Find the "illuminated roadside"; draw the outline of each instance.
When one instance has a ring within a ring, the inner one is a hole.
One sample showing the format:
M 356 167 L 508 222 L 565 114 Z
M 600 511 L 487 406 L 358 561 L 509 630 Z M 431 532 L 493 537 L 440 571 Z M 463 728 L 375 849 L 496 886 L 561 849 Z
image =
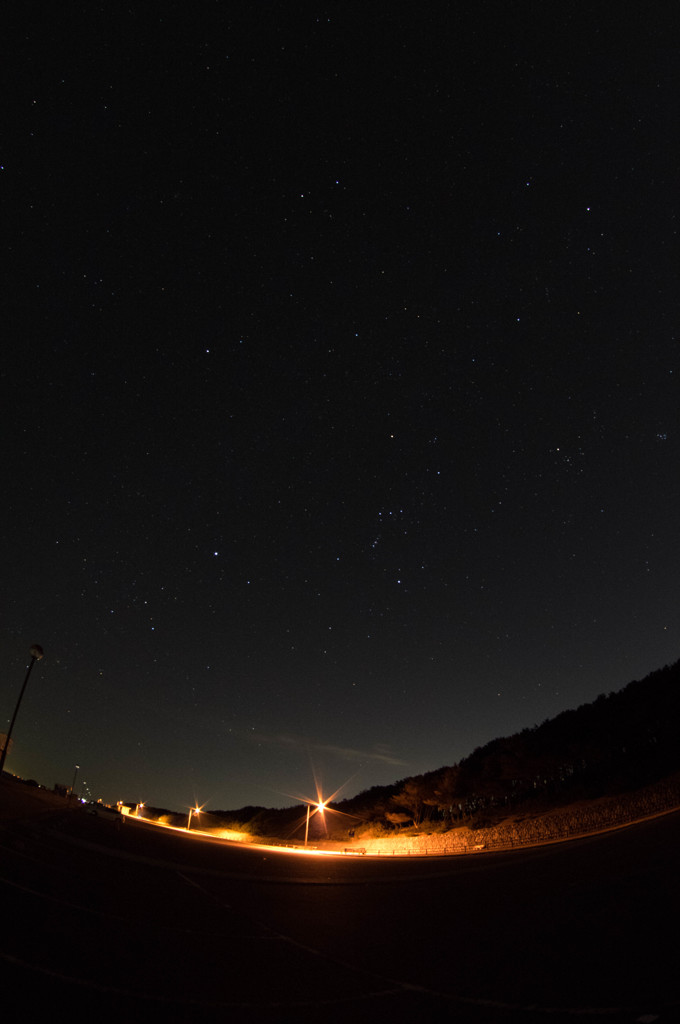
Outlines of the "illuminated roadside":
M 205 839 L 226 844 L 244 849 L 258 851 L 266 850 L 272 852 L 283 854 L 297 854 L 303 856 L 333 856 L 337 857 L 352 856 L 357 856 L 357 852 L 348 847 L 346 851 L 330 850 L 323 850 L 301 846 L 280 846 L 257 842 L 252 840 L 247 833 L 241 833 L 244 839 L 231 838 L 211 832 L 201 830 L 192 827 L 190 830 L 186 827 L 169 825 L 150 818 L 134 815 L 127 818 L 128 822 L 138 820 L 146 824 L 177 833 L 190 838 Z

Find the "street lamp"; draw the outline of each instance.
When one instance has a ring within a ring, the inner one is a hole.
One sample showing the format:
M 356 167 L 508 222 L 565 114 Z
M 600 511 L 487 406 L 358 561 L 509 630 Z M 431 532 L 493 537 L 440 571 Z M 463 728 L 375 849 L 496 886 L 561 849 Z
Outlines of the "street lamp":
M 71 798 L 74 794 L 74 790 L 76 779 L 80 765 L 76 764 L 75 767 L 70 793 Z
M 191 824 L 192 816 L 196 816 L 199 815 L 201 808 L 199 807 L 189 809 L 189 814 L 187 827 L 187 831 L 191 829 Z
M 36 660 L 41 660 L 44 655 L 42 647 L 36 644 L 30 648 L 31 660 L 27 670 L 23 685 L 14 711 L 0 759 L 0 776 L 3 770 L 12 732 L 23 696 L 31 671 Z
M 310 817 L 310 813 L 312 804 L 308 803 L 307 808 L 306 820 L 305 839 L 305 847 L 307 847 L 308 841 L 308 837 Z M 315 814 L 317 811 L 323 814 L 325 806 L 325 803 L 322 801 L 315 805 Z

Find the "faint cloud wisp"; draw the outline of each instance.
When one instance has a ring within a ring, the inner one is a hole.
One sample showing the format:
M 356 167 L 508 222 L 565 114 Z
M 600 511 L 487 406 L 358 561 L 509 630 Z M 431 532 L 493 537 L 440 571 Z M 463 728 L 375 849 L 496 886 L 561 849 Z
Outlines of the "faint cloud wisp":
M 376 745 L 372 750 L 361 750 L 356 748 L 330 744 L 312 742 L 305 738 L 289 734 L 266 735 L 262 734 L 252 735 L 257 742 L 289 748 L 305 749 L 317 755 L 333 756 L 354 764 L 364 764 L 368 762 L 372 762 L 401 767 L 407 766 L 408 762 L 396 757 L 386 745 Z

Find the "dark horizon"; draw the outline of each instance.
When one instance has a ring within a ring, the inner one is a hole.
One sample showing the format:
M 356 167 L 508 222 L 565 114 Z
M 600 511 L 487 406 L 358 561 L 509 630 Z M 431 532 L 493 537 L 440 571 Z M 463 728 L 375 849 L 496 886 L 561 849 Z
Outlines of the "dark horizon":
M 358 793 L 346 794 L 343 786 L 331 793 L 316 785 L 316 795 L 295 799 L 285 806 L 247 805 L 232 808 L 202 805 L 198 810 L 209 817 L 233 817 L 242 824 L 251 824 L 262 816 L 274 815 L 322 805 L 351 814 L 361 807 L 360 820 L 391 821 L 384 812 L 412 811 L 416 805 L 420 808 L 412 823 L 445 821 L 451 829 L 465 821 L 500 821 L 524 805 L 538 807 L 545 812 L 573 803 L 633 793 L 658 784 L 675 792 L 678 784 L 672 781 L 679 768 L 673 723 L 677 720 L 680 659 L 574 709 L 568 709 L 539 724 L 510 735 L 500 735 L 470 752 L 455 764 L 445 764 L 426 772 L 363 788 Z M 143 816 L 186 816 L 187 811 L 146 803 Z M 134 809 L 137 801 L 123 800 L 119 802 Z M 38 780 L 20 780 L 33 785 Z

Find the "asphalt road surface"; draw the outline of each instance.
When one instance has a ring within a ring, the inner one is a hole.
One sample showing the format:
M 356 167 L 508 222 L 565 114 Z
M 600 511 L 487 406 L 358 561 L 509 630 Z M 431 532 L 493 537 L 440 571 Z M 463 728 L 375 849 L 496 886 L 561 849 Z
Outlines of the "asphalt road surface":
M 680 1020 L 678 956 L 680 812 L 582 840 L 519 851 L 440 858 L 383 858 L 302 855 L 239 846 L 165 830 L 133 820 L 122 823 L 59 806 L 22 802 L 19 784 L 0 784 L 0 888 L 3 927 L 0 942 L 1 1014 L 18 1006 L 22 1017 L 82 1021 L 180 1021 L 281 1022 L 446 1021 L 502 1024 L 598 1021 L 674 1024 Z

